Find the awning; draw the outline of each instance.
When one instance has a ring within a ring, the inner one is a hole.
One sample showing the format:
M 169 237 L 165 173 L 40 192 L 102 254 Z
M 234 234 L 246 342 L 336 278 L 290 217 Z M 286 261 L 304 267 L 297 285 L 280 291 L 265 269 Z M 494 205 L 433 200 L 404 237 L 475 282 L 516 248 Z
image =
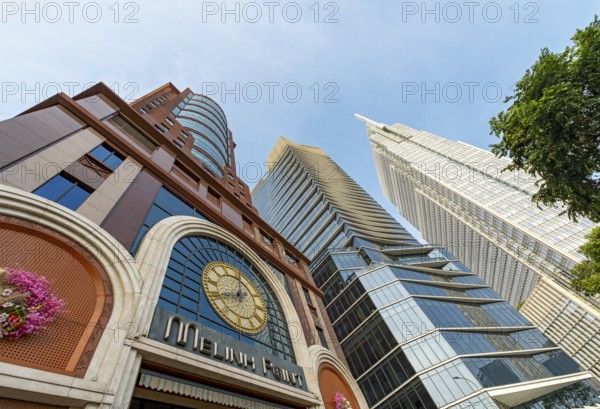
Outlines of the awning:
M 263 409 L 281 409 L 281 406 L 274 406 L 264 402 L 247 399 L 242 397 L 194 385 L 160 377 L 146 373 L 141 373 L 138 385 L 146 388 L 175 394 L 186 397 L 229 407 L 244 409 L 250 408 Z

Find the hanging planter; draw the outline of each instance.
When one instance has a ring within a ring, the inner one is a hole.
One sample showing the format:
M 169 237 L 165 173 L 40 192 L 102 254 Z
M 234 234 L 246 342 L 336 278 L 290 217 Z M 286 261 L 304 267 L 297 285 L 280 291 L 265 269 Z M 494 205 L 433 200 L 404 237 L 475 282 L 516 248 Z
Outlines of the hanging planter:
M 44 330 L 48 324 L 52 322 L 64 307 L 64 301 L 60 299 L 50 290 L 48 280 L 44 277 L 39 276 L 21 269 L 10 269 L 6 270 L 0 269 L 0 339 L 17 339 Z
M 335 397 L 334 398 L 335 409 L 352 409 L 351 403 L 350 402 L 344 395 L 340 393 L 336 393 Z

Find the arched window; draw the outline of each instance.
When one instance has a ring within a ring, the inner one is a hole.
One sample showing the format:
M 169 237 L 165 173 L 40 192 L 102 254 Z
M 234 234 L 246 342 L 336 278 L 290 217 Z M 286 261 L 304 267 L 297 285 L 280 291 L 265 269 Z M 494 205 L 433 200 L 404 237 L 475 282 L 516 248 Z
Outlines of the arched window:
M 259 349 L 295 363 L 295 359 L 287 323 L 280 305 L 273 291 L 259 272 L 242 254 L 231 247 L 212 238 L 201 236 L 190 236 L 182 239 L 174 246 L 159 298 L 158 305 L 204 325 L 237 340 L 250 344 Z M 202 275 L 207 264 L 218 261 L 223 262 L 234 267 L 253 283 L 262 297 L 267 308 L 267 324 L 264 330 L 254 335 L 245 333 L 228 324 L 215 310 L 204 293 Z

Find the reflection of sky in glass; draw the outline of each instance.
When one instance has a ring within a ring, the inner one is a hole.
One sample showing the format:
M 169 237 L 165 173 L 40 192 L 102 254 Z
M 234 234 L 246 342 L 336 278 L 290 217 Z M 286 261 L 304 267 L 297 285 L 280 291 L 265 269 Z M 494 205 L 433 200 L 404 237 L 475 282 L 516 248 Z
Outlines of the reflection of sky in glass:
M 273 292 L 262 277 L 250 263 L 239 253 L 230 247 L 213 239 L 197 236 L 191 236 L 180 240 L 174 247 L 161 291 L 159 305 L 195 321 L 202 323 L 218 332 L 247 343 L 267 352 L 272 353 L 293 361 L 294 357 L 286 322 L 279 304 Z M 266 303 L 268 313 L 267 328 L 260 333 L 255 335 L 245 334 L 228 325 L 213 308 L 203 291 L 202 282 L 202 275 L 204 267 L 212 261 L 222 261 L 235 267 L 255 284 Z

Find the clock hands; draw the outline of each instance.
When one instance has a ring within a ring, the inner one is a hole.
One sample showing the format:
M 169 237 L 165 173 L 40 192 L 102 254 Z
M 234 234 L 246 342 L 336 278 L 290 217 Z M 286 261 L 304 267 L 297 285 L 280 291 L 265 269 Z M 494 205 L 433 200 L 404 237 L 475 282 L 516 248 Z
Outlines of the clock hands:
M 246 334 L 257 334 L 264 330 L 268 321 L 266 305 L 258 289 L 252 280 L 232 265 L 220 261 L 207 264 L 203 270 L 202 281 L 203 288 L 209 303 L 219 316 L 229 325 Z
M 221 292 L 221 296 L 226 297 L 233 297 L 237 298 L 239 303 L 241 303 L 244 298 L 248 295 L 246 292 L 242 291 L 241 274 L 239 271 L 234 270 L 238 280 L 238 287 L 237 292 L 231 291 L 229 291 Z M 232 286 L 228 287 L 231 288 Z
M 242 299 L 243 299 L 242 295 L 241 286 L 241 272 L 239 271 L 237 271 L 238 279 L 238 297 L 240 297 L 239 301 L 241 304 Z
M 223 292 L 222 291 L 221 296 L 230 297 L 234 297 L 242 299 L 249 294 L 245 293 L 247 292 L 240 291 L 236 291 L 238 292 Z

